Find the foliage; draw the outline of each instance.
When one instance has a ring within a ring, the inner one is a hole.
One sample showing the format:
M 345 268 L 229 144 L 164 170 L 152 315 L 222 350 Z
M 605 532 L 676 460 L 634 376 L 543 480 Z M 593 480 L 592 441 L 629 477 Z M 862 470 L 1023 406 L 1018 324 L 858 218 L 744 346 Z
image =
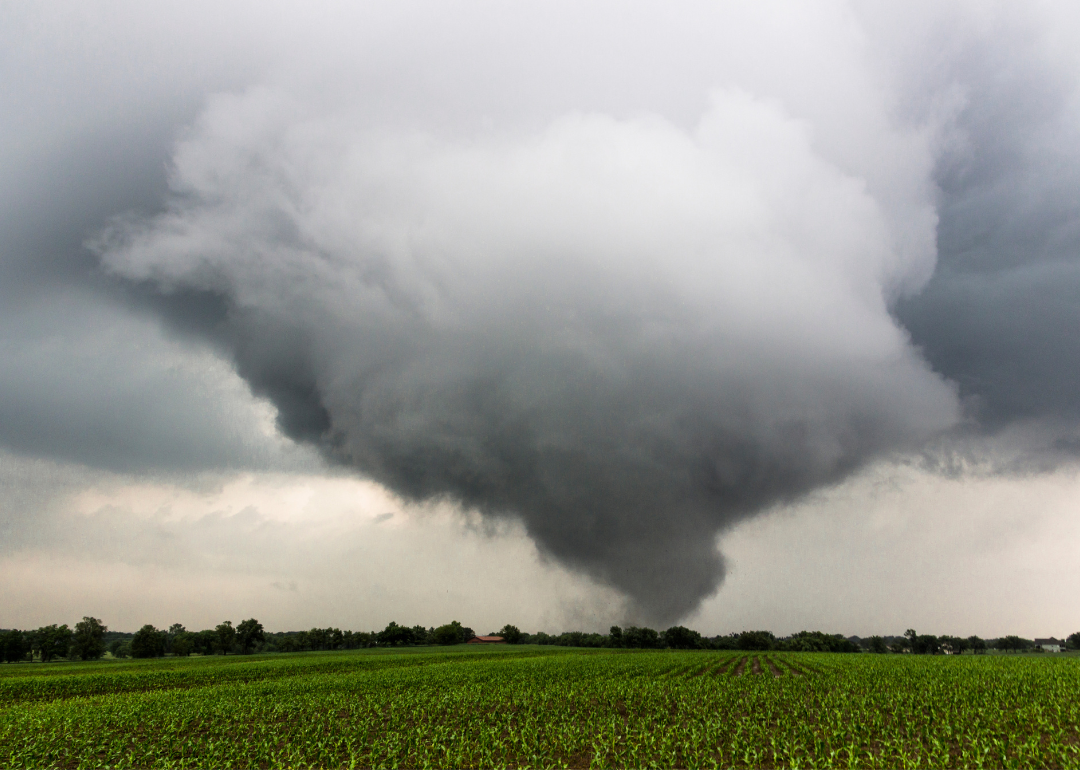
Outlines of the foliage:
M 637 627 L 631 626 L 622 632 L 623 646 L 630 648 L 638 648 L 649 649 L 661 647 L 661 641 L 658 632 L 653 629 L 646 627 Z
M 236 639 L 236 631 L 233 627 L 231 621 L 226 620 L 215 628 L 214 632 L 216 636 L 215 641 L 215 649 L 224 655 L 233 650 Z
M 777 646 L 777 641 L 774 635 L 768 631 L 748 631 L 740 634 L 738 638 L 738 649 L 742 650 L 759 651 L 765 651 L 773 649 Z
M 70 647 L 73 633 L 66 624 L 60 625 L 54 624 L 42 627 L 30 633 L 30 640 L 32 651 L 38 655 L 42 662 L 48 662 L 58 657 L 65 657 Z
M 104 655 L 105 649 L 103 638 L 107 628 L 99 619 L 91 617 L 83 617 L 82 621 L 76 624 L 72 638 L 71 653 L 73 657 L 78 657 L 82 660 L 94 660 L 99 659 Z
M 194 649 L 194 635 L 184 631 L 180 631 L 172 638 L 170 646 L 173 654 L 179 657 L 185 657 L 190 656 Z
M 25 661 L 31 649 L 31 641 L 25 632 L 15 629 L 6 631 L 0 632 L 0 657 L 3 661 L 12 663 Z
M 243 654 L 250 654 L 254 645 L 265 640 L 263 625 L 253 618 L 241 622 L 236 629 L 236 641 L 240 648 Z
M 130 645 L 131 655 L 136 658 L 164 657 L 166 645 L 166 633 L 156 629 L 153 625 L 146 624 L 133 637 Z
M 1076 650 L 1080 650 L 1080 631 L 1069 635 L 1066 640 L 1067 649 Z
M 514 625 L 506 624 L 501 630 L 496 633 L 496 635 L 501 636 L 506 643 L 511 644 L 519 644 L 522 640 L 522 632 Z
M 456 619 L 450 623 L 437 628 L 431 633 L 432 643 L 439 645 L 452 645 L 462 643 L 467 641 L 464 628 Z M 472 634 L 468 635 L 471 639 Z
M 1013 635 L 1011 635 L 998 639 L 996 645 L 997 649 L 1010 652 L 1015 652 L 1029 649 L 1034 646 L 1033 641 Z
M 882 636 L 872 636 L 867 640 L 868 642 L 867 649 L 871 652 L 877 654 L 883 654 L 888 652 L 887 644 Z
M 697 649 L 703 647 L 703 640 L 698 632 L 681 626 L 675 626 L 668 629 L 661 635 L 664 646 L 673 649 Z

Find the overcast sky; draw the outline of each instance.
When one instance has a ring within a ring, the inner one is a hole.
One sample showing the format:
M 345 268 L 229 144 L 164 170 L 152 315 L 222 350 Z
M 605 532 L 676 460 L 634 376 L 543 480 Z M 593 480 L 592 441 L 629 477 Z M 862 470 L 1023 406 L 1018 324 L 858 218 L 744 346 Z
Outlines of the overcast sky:
M 755 628 L 841 632 L 1063 635 L 1080 629 L 1080 473 L 1080 14 L 1072 3 L 838 2 L 811 3 L 403 2 L 393 4 L 48 2 L 0 8 L 0 498 L 0 627 L 29 627 L 94 615 L 116 630 L 180 622 L 195 629 L 255 615 L 271 630 L 462 622 L 483 633 L 509 622 L 528 630 L 604 630 L 613 623 L 687 624 L 711 634 Z

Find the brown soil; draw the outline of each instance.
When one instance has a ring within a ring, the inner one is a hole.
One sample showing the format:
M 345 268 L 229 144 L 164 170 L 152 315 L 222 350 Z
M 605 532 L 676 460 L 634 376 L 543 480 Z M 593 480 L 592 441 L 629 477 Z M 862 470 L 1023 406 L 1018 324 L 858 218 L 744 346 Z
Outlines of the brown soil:
M 746 656 L 739 659 L 739 660 L 732 673 L 733 676 L 741 676 L 744 672 L 747 660 Z

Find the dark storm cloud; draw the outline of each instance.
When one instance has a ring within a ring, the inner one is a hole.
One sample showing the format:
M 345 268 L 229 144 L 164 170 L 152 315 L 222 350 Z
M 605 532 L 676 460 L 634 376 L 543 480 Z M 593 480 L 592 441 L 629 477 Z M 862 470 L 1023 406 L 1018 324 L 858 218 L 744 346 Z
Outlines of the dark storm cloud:
M 1019 418 L 1060 418 L 1075 422 L 1080 404 L 1080 196 L 1080 124 L 1077 120 L 1075 81 L 1055 85 L 1053 104 L 1044 92 L 1032 110 L 1029 90 L 1045 89 L 1045 83 L 1010 83 L 985 85 L 987 108 L 962 112 L 957 126 L 969 143 L 961 157 L 944 157 L 935 175 L 941 188 L 938 270 L 924 291 L 900 307 L 900 316 L 936 368 L 959 383 L 964 394 L 973 398 L 977 416 L 988 428 L 999 428 Z
M 889 291 L 923 255 L 905 252 L 894 231 L 926 223 L 924 214 L 897 223 L 859 183 L 813 152 L 804 127 L 775 105 L 736 91 L 714 93 L 712 106 L 692 133 L 657 118 L 621 121 L 594 114 L 561 117 L 540 133 L 464 145 L 428 137 L 373 134 L 276 91 L 257 89 L 241 97 L 217 98 L 175 152 L 170 211 L 149 220 L 118 222 L 95 246 L 116 275 L 173 290 L 214 292 L 230 303 L 222 334 L 241 374 L 277 405 L 281 429 L 414 501 L 446 497 L 494 516 L 518 516 L 544 552 L 629 594 L 643 617 L 664 622 L 684 615 L 715 590 L 724 573 L 714 534 L 762 508 L 843 478 L 877 457 L 919 445 L 955 420 L 954 393 L 916 356 L 886 310 Z
M 267 11 L 234 6 L 207 31 L 216 8 L 191 3 L 153 15 L 134 5 L 108 4 L 81 20 L 29 13 L 13 27 L 9 101 L 28 110 L 3 139 L 38 201 L 4 189 L 8 273 L 2 441 L 20 451 L 126 468 L 236 465 L 257 434 L 236 428 L 228 404 L 191 386 L 197 366 L 169 381 L 157 346 L 202 344 L 190 357 L 220 352 L 254 393 L 273 402 L 282 433 L 412 499 L 448 498 L 491 516 L 520 518 L 543 552 L 630 595 L 641 618 L 659 622 L 685 615 L 724 578 L 714 536 L 753 513 L 843 479 L 873 461 L 919 450 L 955 427 L 961 412 L 954 381 L 969 408 L 966 430 L 1071 414 L 1077 404 L 1066 373 L 1079 358 L 1075 335 L 1075 168 L 1073 77 L 1066 61 L 1041 55 L 1047 34 L 1071 27 L 1045 18 L 945 5 L 756 4 L 729 8 L 596 2 L 513 9 L 489 4 L 365 6 L 321 15 L 284 4 Z M 125 352 L 121 327 L 145 328 L 147 312 L 175 334 Z

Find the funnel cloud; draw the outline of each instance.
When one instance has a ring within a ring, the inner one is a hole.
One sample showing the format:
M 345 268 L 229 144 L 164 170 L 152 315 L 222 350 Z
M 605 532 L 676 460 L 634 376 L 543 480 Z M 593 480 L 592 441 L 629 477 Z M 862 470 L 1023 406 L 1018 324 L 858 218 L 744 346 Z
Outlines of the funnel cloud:
M 347 118 L 321 115 L 279 93 L 263 90 L 215 99 L 174 153 L 170 210 L 154 218 L 118 223 L 95 245 L 107 270 L 163 292 L 192 291 L 217 296 L 228 311 L 214 333 L 254 391 L 274 401 L 281 430 L 414 501 L 445 497 L 494 517 L 519 517 L 544 553 L 628 594 L 639 616 L 664 623 L 684 615 L 718 587 L 725 573 L 715 536 L 747 515 L 837 480 L 886 453 L 915 448 L 957 420 L 954 388 L 928 368 L 888 310 L 892 288 L 906 284 L 927 260 L 933 216 L 911 202 L 914 223 L 894 215 L 861 182 L 814 153 L 806 128 L 772 103 L 735 91 L 717 91 L 698 125 L 686 132 L 655 116 L 623 121 L 596 114 L 567 115 L 534 135 L 458 144 L 423 135 L 402 138 L 353 129 Z

